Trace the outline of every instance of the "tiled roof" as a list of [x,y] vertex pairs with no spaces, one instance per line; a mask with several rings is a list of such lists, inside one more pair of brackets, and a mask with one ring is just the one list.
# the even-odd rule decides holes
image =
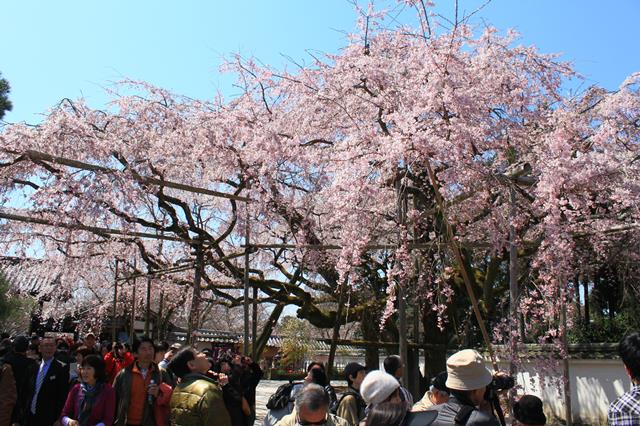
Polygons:
[[[569,359],[579,359],[589,360],[600,359],[619,359],[618,347],[618,343],[585,343],[581,344],[568,344]],[[527,344],[519,346],[520,354],[527,357],[550,357],[552,358],[560,356],[560,349],[558,346],[549,344]],[[501,345],[494,346],[499,359],[500,353],[508,349]],[[484,354],[488,357],[488,352]]]
[[39,293],[43,286],[45,286],[59,279],[59,273],[53,271],[45,265],[42,261],[35,259],[27,259],[12,257],[0,257],[0,269],[12,286],[21,292],[34,295]]
[[[243,340],[243,334],[216,330],[197,330],[194,334],[196,342],[206,342],[226,344],[240,344]],[[318,352],[328,352],[330,349],[330,345],[324,341],[320,340],[310,340],[310,350]],[[281,347],[286,337],[272,335],[267,342],[267,347]],[[362,353],[363,349],[354,346],[346,345],[338,345],[338,349],[342,352],[358,354]],[[186,340],[186,332],[174,332],[169,335],[170,340],[174,340],[180,342]]]

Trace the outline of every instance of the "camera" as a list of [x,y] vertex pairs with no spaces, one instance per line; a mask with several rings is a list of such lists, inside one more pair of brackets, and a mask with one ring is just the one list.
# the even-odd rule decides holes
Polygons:
[[494,375],[491,383],[486,388],[484,399],[490,402],[494,411],[498,416],[501,426],[506,424],[497,393],[500,391],[511,389],[515,386],[515,377],[503,374]]
[[515,386],[515,378],[511,376],[502,374],[498,375],[494,375],[491,383],[487,386],[485,394],[484,399],[488,401],[492,401],[497,398],[497,392],[510,389]]
[[513,388],[515,385],[515,378],[511,376],[505,375],[495,375],[492,381],[489,385],[489,387],[497,391],[507,390]]

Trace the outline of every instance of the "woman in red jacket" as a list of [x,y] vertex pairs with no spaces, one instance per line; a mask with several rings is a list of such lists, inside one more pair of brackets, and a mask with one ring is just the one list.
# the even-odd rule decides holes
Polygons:
[[134,358],[131,353],[125,350],[122,344],[118,342],[114,342],[112,345],[111,351],[106,354],[104,358],[107,378],[107,383],[112,384],[115,378],[121,369],[125,368],[134,362]]
[[89,355],[83,358],[80,368],[81,383],[75,384],[69,393],[60,417],[60,421],[63,426],[93,426],[97,425],[112,426],[115,414],[115,390],[106,382],[105,365],[103,359],[96,355]]

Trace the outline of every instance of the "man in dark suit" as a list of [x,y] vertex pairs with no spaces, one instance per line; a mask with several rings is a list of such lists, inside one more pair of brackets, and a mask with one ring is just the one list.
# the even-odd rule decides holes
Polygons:
[[57,420],[60,415],[66,399],[69,388],[69,366],[54,358],[56,347],[54,339],[46,337],[40,342],[40,352],[42,356],[42,360],[39,364],[30,381],[30,391],[27,403],[27,426],[50,426]]
[[18,336],[13,343],[13,350],[7,354],[4,358],[5,363],[10,364],[12,367],[15,379],[17,392],[17,402],[13,410],[11,424],[25,424],[26,410],[30,402],[30,382],[38,368],[39,364],[34,360],[25,356],[29,345],[29,339],[24,336]]

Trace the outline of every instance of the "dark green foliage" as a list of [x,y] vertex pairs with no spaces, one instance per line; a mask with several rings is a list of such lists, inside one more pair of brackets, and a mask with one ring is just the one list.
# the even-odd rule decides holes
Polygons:
[[7,80],[2,78],[2,74],[0,72],[0,119],[3,118],[6,111],[11,111],[12,107],[12,104],[8,97],[10,90],[10,86]]
[[15,332],[23,332],[28,329],[31,312],[34,306],[34,299],[18,295],[11,291],[11,287],[9,282],[0,270],[0,331]]

